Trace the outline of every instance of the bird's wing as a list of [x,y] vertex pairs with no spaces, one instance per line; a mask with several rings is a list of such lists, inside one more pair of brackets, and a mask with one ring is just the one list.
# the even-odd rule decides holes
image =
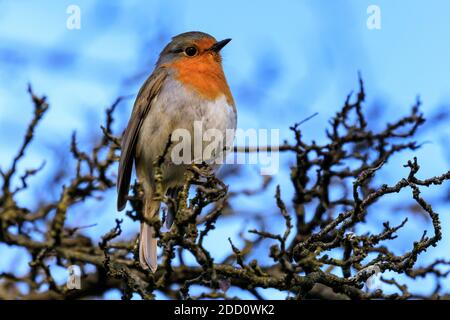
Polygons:
[[117,193],[118,191],[117,207],[120,212],[126,205],[135,153],[135,148],[140,129],[144,120],[148,113],[155,98],[160,91],[163,83],[167,76],[167,71],[163,66],[154,71],[141,88],[137,96],[129,122],[122,139],[121,148],[121,153],[118,172]]

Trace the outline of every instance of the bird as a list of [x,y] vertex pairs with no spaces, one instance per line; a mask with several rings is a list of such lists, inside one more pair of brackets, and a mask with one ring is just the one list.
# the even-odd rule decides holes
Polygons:
[[[221,51],[232,39],[226,39],[219,41],[207,33],[196,31],[191,31],[174,36],[161,52],[152,73],[146,80],[138,92],[128,124],[122,136],[117,182],[117,205],[118,211],[124,210],[127,202],[132,172],[134,165],[137,178],[143,189],[143,214],[146,219],[150,219],[159,213],[161,201],[156,198],[155,163],[167,150],[168,142],[175,130],[182,129],[194,135],[195,122],[200,123],[203,130],[213,129],[232,138],[222,142],[224,148],[230,148],[230,143],[233,139],[237,123],[237,113],[235,103],[223,69]],[[157,267],[157,239],[154,228],[145,222],[141,222],[139,238],[139,263],[142,268],[156,273]],[[158,180],[164,194],[175,198],[184,182],[184,174],[187,169],[186,165],[170,162],[170,158],[161,165],[162,180]],[[213,152],[200,161],[210,162],[223,155],[219,152]],[[166,226],[170,227],[174,219],[173,214],[169,209],[166,219]],[[214,170],[220,166],[215,165]]]

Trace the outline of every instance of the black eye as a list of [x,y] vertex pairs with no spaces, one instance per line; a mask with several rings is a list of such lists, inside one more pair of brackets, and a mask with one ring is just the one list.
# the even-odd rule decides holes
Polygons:
[[197,53],[197,49],[194,47],[188,47],[185,49],[185,53],[187,56],[191,56],[191,57],[196,55]]

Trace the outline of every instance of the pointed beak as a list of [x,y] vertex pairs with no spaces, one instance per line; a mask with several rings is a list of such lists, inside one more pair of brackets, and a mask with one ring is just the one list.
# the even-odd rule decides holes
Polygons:
[[216,52],[218,52],[226,45],[232,40],[230,39],[225,39],[220,41],[219,41],[215,43],[215,44],[211,46],[210,50]]

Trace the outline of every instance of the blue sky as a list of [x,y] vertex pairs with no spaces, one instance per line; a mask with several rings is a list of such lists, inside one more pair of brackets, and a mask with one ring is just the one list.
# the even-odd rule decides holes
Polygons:
[[[393,121],[409,110],[418,94],[422,98],[425,116],[440,111],[448,112],[450,100],[450,41],[449,1],[366,1],[362,0],[334,1],[226,1],[219,3],[208,1],[76,1],[0,1],[0,167],[7,165],[15,151],[31,115],[31,106],[26,91],[27,83],[31,83],[35,91],[48,96],[51,108],[38,130],[38,136],[21,167],[33,166],[50,157],[47,171],[62,160],[50,152],[54,146],[67,145],[73,129],[86,140],[98,131],[104,108],[112,103],[118,95],[134,95],[145,78],[151,71],[160,49],[172,36],[185,31],[198,30],[210,33],[218,39],[231,37],[233,41],[224,50],[224,67],[239,110],[238,126],[242,128],[280,128],[282,139],[290,137],[288,127],[294,122],[305,118],[315,112],[320,114],[304,126],[304,138],[321,140],[329,118],[337,111],[350,91],[357,89],[357,71],[361,72],[366,85],[368,107],[372,105],[383,121]],[[448,169],[448,162],[441,142],[448,138],[450,128],[443,126],[436,130],[428,131],[420,138],[430,142],[417,152],[423,177],[438,174]],[[74,213],[70,223],[88,220],[102,226],[90,231],[94,237],[112,227],[117,216],[114,206],[114,192],[110,192],[110,198],[100,203],[86,205],[87,217]],[[382,173],[385,182],[392,183],[406,174],[406,170],[398,167],[414,154],[406,153],[389,163]],[[67,8],[72,3],[81,8],[81,30],[66,29]],[[370,30],[366,27],[367,7],[373,4],[381,8],[381,30]],[[292,194],[287,169],[276,177],[269,195],[273,193],[275,183],[281,183],[285,200],[289,201]],[[214,235],[214,239],[224,239],[240,230],[233,221],[224,221]],[[244,212],[254,212],[267,209],[267,205],[256,198],[239,200]],[[255,168],[246,168],[246,175],[254,179],[238,179],[231,187],[238,189],[255,185],[255,180],[260,179]],[[400,250],[421,234],[424,225],[411,223],[410,229],[406,229],[406,240],[398,245]],[[134,99],[129,99],[120,105],[116,130],[122,130]],[[441,245],[426,256],[449,256],[445,248],[450,245],[450,237],[445,235]],[[15,257],[13,250],[0,246],[8,258],[0,261],[0,268],[9,266]],[[440,208],[446,231],[450,229],[449,209],[447,205]],[[126,234],[130,237],[137,231],[137,226],[128,221]],[[224,240],[224,246],[216,249],[218,255],[229,248]],[[31,201],[35,194],[23,195],[23,201]],[[99,209],[110,213],[99,217],[95,214]],[[379,228],[384,217],[377,218]],[[283,157],[284,164],[290,161],[289,157]],[[395,221],[403,217],[388,216]]]

